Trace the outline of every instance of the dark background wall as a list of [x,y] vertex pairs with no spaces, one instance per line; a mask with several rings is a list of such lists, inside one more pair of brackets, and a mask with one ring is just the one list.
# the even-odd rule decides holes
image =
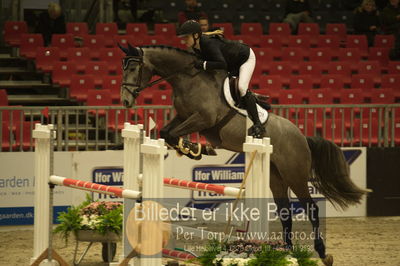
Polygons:
[[373,192],[369,194],[367,201],[367,216],[400,216],[400,147],[396,148],[369,148],[367,152],[367,187],[373,190]]

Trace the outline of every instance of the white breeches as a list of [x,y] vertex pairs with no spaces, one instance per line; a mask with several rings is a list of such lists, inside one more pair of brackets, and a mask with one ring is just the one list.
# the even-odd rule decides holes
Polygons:
[[249,85],[256,63],[256,58],[255,54],[251,48],[250,47],[250,52],[248,60],[246,62],[242,64],[239,70],[239,78],[238,85],[241,97],[243,97],[246,93],[249,87]]

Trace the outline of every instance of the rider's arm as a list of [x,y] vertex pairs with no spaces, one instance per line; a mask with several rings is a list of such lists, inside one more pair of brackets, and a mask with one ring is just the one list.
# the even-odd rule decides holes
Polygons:
[[221,50],[219,41],[215,40],[209,40],[205,42],[203,42],[201,47],[202,53],[206,55],[206,59],[207,58],[203,64],[203,69],[205,70],[226,69],[227,69],[227,64]]

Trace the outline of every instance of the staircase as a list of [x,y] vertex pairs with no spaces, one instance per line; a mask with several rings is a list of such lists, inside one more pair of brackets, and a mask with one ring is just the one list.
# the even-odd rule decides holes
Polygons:
[[68,98],[67,90],[51,84],[49,74],[40,72],[35,69],[34,62],[18,56],[13,56],[16,52],[12,50],[14,48],[4,47],[0,47],[0,89],[4,89],[7,91],[9,104],[14,105],[42,106],[53,105],[74,105]]

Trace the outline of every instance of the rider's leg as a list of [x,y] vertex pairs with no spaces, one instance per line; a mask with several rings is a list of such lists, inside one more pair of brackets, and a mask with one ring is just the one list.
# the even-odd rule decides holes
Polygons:
[[254,96],[248,89],[249,85],[255,66],[256,62],[256,58],[254,53],[251,48],[248,60],[243,64],[241,66],[239,70],[239,84],[238,84],[241,97],[250,118],[253,122],[254,125],[251,129],[252,132],[250,134],[257,138],[261,138],[265,132],[265,129],[261,123],[259,117],[256,105],[256,100]]

